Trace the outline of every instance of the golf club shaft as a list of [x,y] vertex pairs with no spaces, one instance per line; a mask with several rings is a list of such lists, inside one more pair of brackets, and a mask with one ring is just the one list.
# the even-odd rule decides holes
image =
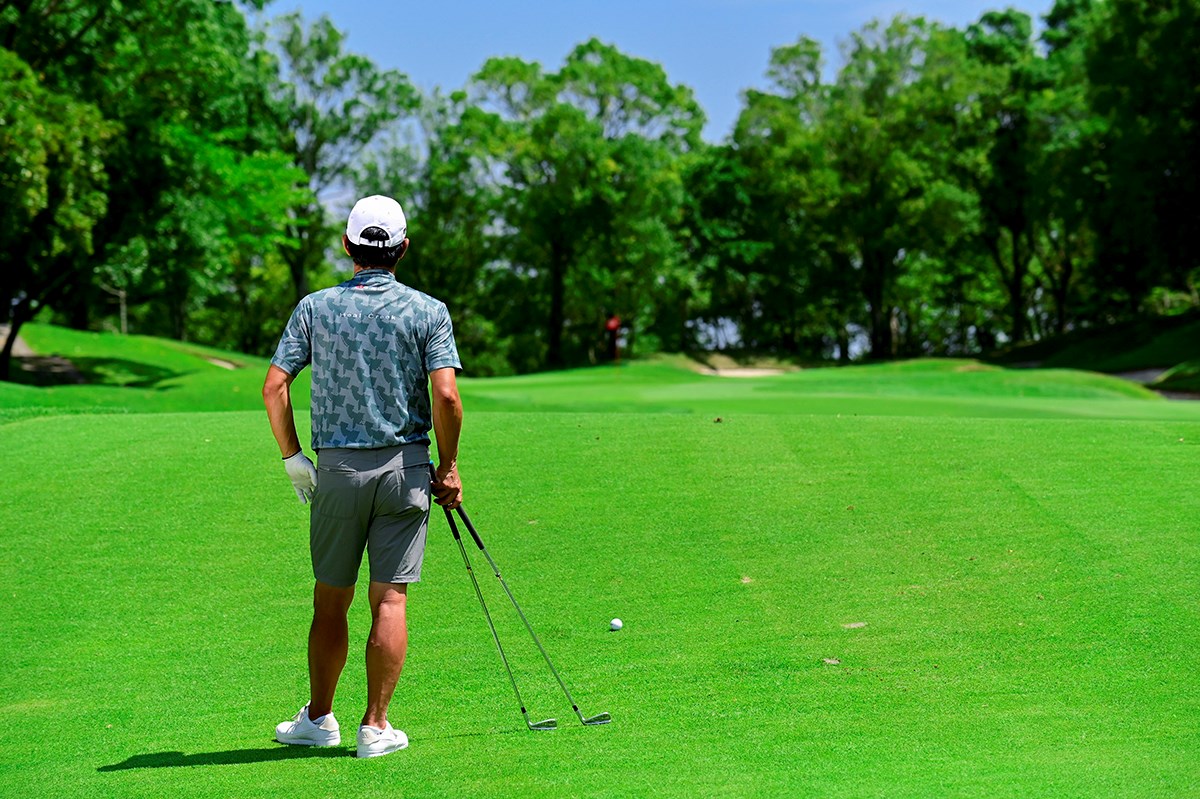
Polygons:
[[[447,521],[453,536],[457,544],[465,566],[486,619],[494,641],[519,704],[520,710],[528,726],[531,726],[526,708],[505,653],[502,646],[477,580],[475,576],[450,508],[443,508]],[[436,474],[430,464],[431,475],[436,481]]]
[[520,607],[515,597],[504,580],[498,566],[488,551],[471,521],[464,508],[460,505],[457,509],[458,514],[478,547],[482,551],[511,602],[534,641],[569,702],[582,723],[586,723],[567,686],[554,665],[536,633]]

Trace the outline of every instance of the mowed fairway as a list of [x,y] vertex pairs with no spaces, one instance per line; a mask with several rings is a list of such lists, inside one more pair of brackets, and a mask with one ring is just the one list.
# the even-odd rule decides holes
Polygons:
[[[311,590],[305,509],[295,501],[261,411],[194,412],[67,414],[118,388],[24,389],[0,395],[13,420],[0,426],[0,691],[9,709],[0,728],[0,794],[8,796],[779,796],[862,797],[1190,796],[1200,782],[1200,606],[1200,407],[1158,400],[1115,381],[1081,373],[1002,372],[948,362],[734,380],[694,375],[663,363],[465,384],[467,420],[462,459],[468,511],[585,713],[612,712],[608,727],[580,728],[481,557],[474,563],[533,717],[557,716],[558,732],[526,732],[457,551],[440,515],[433,518],[423,580],[410,595],[411,648],[391,717],[413,740],[405,752],[366,762],[350,757],[365,688],[360,658],[368,614],[360,601],[352,611],[351,656],[336,705],[345,744],[336,750],[292,749],[271,742],[273,728],[307,698],[304,646]],[[139,395],[118,407],[164,411]],[[238,382],[245,396],[261,373]]]

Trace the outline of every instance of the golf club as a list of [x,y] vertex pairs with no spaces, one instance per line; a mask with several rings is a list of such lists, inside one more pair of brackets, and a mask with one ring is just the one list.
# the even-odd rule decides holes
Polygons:
[[[443,508],[454,539],[457,543],[467,571],[471,579],[475,592],[483,610],[488,625],[520,707],[520,711],[529,730],[534,731],[549,731],[557,728],[557,721],[553,718],[535,722],[530,721],[528,713],[504,651],[472,568],[450,509]],[[430,463],[431,478],[436,482],[436,473]]]
[[[572,697],[569,690],[554,665],[536,633],[520,607],[516,599],[504,580],[497,565],[479,536],[464,508],[460,505],[457,512],[477,546],[484,554],[504,590],[534,641],[581,723],[585,725],[599,725],[611,722],[611,716],[607,711],[587,718],[582,714]],[[452,519],[451,526],[460,547],[463,546]],[[446,513],[450,520],[450,512],[447,508]]]

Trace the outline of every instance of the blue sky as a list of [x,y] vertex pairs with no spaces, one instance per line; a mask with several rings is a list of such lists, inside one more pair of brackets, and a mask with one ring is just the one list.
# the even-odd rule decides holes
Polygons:
[[872,19],[907,13],[963,27],[988,10],[1012,5],[1037,18],[1048,10],[1053,0],[1001,2],[978,0],[729,0],[561,0],[494,2],[455,0],[416,3],[393,0],[277,0],[267,7],[271,16],[298,9],[311,19],[326,13],[348,36],[348,49],[368,56],[383,67],[399,69],[421,88],[459,89],[490,56],[511,55],[540,62],[553,71],[575,45],[595,35],[631,55],[662,63],[672,81],[690,86],[709,119],[704,136],[714,142],[728,135],[740,109],[742,90],[765,85],[764,75],[771,48],[793,42],[802,34],[824,43],[827,63],[836,67],[840,62],[837,47],[850,33]]

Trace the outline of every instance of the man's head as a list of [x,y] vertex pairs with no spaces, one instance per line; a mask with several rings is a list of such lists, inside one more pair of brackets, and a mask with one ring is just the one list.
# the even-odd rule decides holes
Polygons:
[[380,268],[393,270],[408,248],[406,219],[400,204],[393,199],[378,194],[358,200],[349,216],[346,232],[343,238],[343,247],[359,269]]

